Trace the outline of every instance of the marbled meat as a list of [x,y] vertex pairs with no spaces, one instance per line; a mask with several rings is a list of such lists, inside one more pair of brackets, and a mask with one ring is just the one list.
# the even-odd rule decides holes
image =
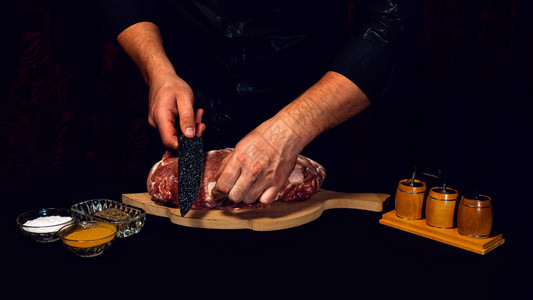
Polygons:
[[[297,160],[295,167],[285,184],[277,194],[275,201],[302,201],[308,199],[317,192],[322,184],[325,177],[325,169],[318,163],[304,156],[300,155]],[[216,174],[224,158],[233,151],[233,147],[224,149],[207,151],[204,155],[204,165],[202,183],[196,200],[193,209],[227,209],[260,208],[269,206],[256,201],[250,204],[242,203],[235,203],[226,198],[217,200],[212,196],[211,191],[215,185],[216,181]],[[171,152],[166,152],[160,161],[153,166],[150,171],[147,180],[147,189],[153,200],[167,204],[174,205],[178,205],[178,157],[173,156]]]

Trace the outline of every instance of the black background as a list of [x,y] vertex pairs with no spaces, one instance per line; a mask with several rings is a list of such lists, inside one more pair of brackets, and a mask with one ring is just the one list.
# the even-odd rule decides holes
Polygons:
[[[91,1],[9,1],[4,4],[2,23],[2,103],[0,109],[0,165],[3,232],[7,235],[2,244],[9,279],[7,286],[24,293],[60,291],[63,287],[72,287],[81,292],[84,286],[113,286],[118,289],[179,292],[182,287],[200,294],[211,292],[233,296],[290,295],[295,296],[322,291],[356,297],[369,290],[374,295],[394,295],[418,298],[429,296],[471,296],[488,299],[520,299],[531,293],[531,257],[527,243],[530,236],[531,204],[530,200],[531,70],[531,25],[528,1],[412,1],[418,8],[410,26],[414,33],[405,75],[397,82],[401,87],[390,104],[372,107],[330,135],[319,138],[315,143],[327,144],[338,133],[351,132],[345,138],[351,152],[336,152],[351,168],[346,181],[325,182],[326,187],[357,192],[383,192],[393,195],[398,181],[409,176],[414,165],[426,172],[446,171],[449,185],[466,194],[477,190],[492,197],[495,211],[494,230],[503,233],[507,243],[483,256],[379,225],[380,214],[346,210],[327,211],[317,220],[296,228],[272,232],[208,230],[181,227],[151,215],[140,234],[118,241],[101,256],[90,259],[78,258],[61,247],[60,243],[38,244],[22,235],[16,227],[15,219],[21,212],[42,207],[66,207],[89,198],[108,198],[119,200],[122,193],[143,192],[148,169],[163,154],[157,133],[147,125],[146,88],[136,68],[119,48],[100,34],[94,18],[95,6]],[[319,161],[332,171],[337,167],[332,162]],[[90,288],[86,294],[101,295],[98,289]],[[352,126],[366,130],[348,131]]]

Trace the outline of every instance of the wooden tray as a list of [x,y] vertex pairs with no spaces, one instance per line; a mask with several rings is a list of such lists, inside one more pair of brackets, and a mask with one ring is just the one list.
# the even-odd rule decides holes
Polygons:
[[284,229],[298,226],[317,219],[324,210],[340,208],[357,209],[378,212],[383,211],[383,204],[389,198],[389,194],[371,193],[347,193],[337,192],[321,189],[308,200],[299,202],[274,202],[270,208],[254,209],[230,210],[191,210],[185,217],[181,217],[179,208],[163,205],[152,200],[148,193],[123,194],[121,199],[124,203],[144,209],[149,214],[169,218],[172,223],[190,227],[220,229],[249,229],[257,231],[268,231]]
[[385,213],[380,220],[379,223],[421,236],[480,254],[484,255],[504,243],[505,241],[502,236],[502,234],[494,233],[490,236],[486,238],[478,238],[466,236],[459,234],[457,228],[443,229],[437,228],[427,225],[425,219],[417,220],[406,220],[396,216],[395,210]]

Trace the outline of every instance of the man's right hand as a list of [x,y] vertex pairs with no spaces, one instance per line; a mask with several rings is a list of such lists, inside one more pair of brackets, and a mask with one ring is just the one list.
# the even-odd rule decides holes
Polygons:
[[148,121],[153,127],[158,128],[163,143],[166,147],[177,149],[178,143],[175,125],[175,118],[179,115],[180,127],[185,136],[192,138],[195,134],[201,137],[206,125],[201,122],[204,111],[200,109],[195,112],[193,108],[194,100],[193,93],[189,85],[176,74],[173,66],[165,53],[159,29],[153,22],[141,22],[132,25],[120,33],[116,39],[119,43],[137,65],[150,89],[149,94],[149,112]]
[[175,125],[176,124],[175,117],[179,115],[179,127],[186,137],[192,138],[195,134],[201,136],[205,128],[205,124],[201,123],[203,113],[203,109],[198,109],[195,113],[193,108],[194,100],[194,96],[192,90],[188,84],[176,75],[169,75],[152,77],[150,82],[149,99],[149,107],[148,120],[151,126],[158,129],[163,143],[167,147],[177,150],[178,142]]

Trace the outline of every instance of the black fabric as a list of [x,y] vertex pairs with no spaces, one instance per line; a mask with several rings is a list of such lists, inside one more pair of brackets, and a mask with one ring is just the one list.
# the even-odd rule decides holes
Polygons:
[[114,36],[135,22],[152,21],[160,27],[167,52],[180,75],[197,89],[227,94],[233,97],[245,97],[251,94],[284,92],[292,97],[301,92],[315,82],[328,70],[339,72],[357,84],[373,102],[377,102],[387,85],[393,66],[393,44],[403,31],[397,4],[392,0],[374,1],[357,1],[354,26],[350,31],[356,34],[349,38],[345,18],[349,1],[243,1],[237,0],[225,1],[203,0],[179,1],[134,1],[112,0],[102,2],[102,10],[107,30]]
[[153,22],[153,5],[151,1],[139,0],[115,0],[111,1],[99,1],[99,5],[101,21],[106,36],[110,39],[115,39],[118,35],[121,32],[128,27],[138,22],[147,21]]
[[400,11],[398,1],[368,1],[357,1],[353,26],[354,36],[344,43],[343,47],[339,52],[331,66],[332,70],[344,75],[361,88],[371,102],[375,103],[382,99],[390,85],[390,79],[395,68],[395,62],[397,58],[398,44],[405,39],[405,28]]
[[188,82],[195,93],[195,105],[205,110],[204,121],[209,129],[205,133],[206,147],[214,149],[234,146],[247,133],[274,114],[321,78],[328,71],[335,71],[344,75],[358,85],[373,103],[379,103],[389,86],[395,59],[394,45],[403,31],[396,2],[391,0],[375,1],[358,1],[350,8],[350,1],[341,0],[295,1],[276,0],[270,1],[231,0],[227,1],[203,0],[175,1],[166,0],[152,1],[141,1],[106,0],[100,4],[106,30],[115,38],[123,30],[136,22],[149,21],[157,24],[161,32],[165,49],[179,76]]

